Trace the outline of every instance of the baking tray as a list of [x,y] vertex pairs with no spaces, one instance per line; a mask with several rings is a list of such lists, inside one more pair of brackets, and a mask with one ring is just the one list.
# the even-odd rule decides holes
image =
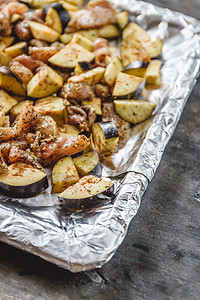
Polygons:
[[136,214],[139,208],[142,196],[151,180],[158,166],[165,148],[175,129],[188,98],[196,82],[200,67],[200,22],[195,19],[171,10],[158,7],[148,3],[131,0],[113,0],[112,2],[118,10],[125,10],[129,11],[131,21],[135,21],[151,34],[152,38],[161,37],[164,41],[162,57],[163,62],[162,75],[163,84],[159,89],[151,92],[148,96],[149,100],[156,103],[157,107],[153,117],[142,123],[132,128],[130,138],[125,147],[119,150],[118,154],[114,154],[112,167],[104,166],[102,172],[102,177],[111,177],[115,184],[115,192],[116,196],[114,202],[107,202],[102,206],[71,214],[58,206],[57,196],[51,196],[49,188],[45,193],[34,198],[26,199],[12,199],[0,195],[0,240],[4,242],[39,256],[48,261],[73,272],[78,272],[101,267],[112,257],[125,237],[130,221]]

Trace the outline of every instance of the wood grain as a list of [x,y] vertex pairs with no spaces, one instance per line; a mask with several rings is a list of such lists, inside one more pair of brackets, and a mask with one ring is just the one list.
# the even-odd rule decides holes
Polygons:
[[[186,300],[200,300],[200,216],[200,180],[199,172],[200,150],[200,107],[199,103],[200,95],[200,80],[196,85],[190,97],[174,135],[166,149],[164,156],[153,180],[143,198],[142,204],[138,214],[131,223],[128,233],[123,243],[112,260],[101,269],[83,273],[73,274],[32,255],[0,243],[0,300],[41,300],[45,299],[52,300],[77,300],[81,299],[110,300],[138,300],[142,299],[163,300],[167,299]],[[200,9],[200,2],[196,0],[188,1],[175,0],[165,1],[154,1],[152,3],[164,6],[198,17]]]

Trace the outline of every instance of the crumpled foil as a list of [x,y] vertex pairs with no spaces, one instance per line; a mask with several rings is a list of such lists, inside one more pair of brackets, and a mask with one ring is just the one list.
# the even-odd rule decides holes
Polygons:
[[57,205],[57,197],[51,195],[50,188],[43,194],[31,199],[11,199],[0,195],[0,240],[39,256],[52,263],[75,272],[97,268],[108,262],[124,239],[130,221],[137,214],[142,196],[153,176],[159,163],[165,148],[176,127],[185,104],[196,82],[200,67],[200,22],[190,17],[143,2],[131,0],[113,0],[112,3],[120,10],[126,10],[130,12],[130,20],[135,21],[151,34],[152,38],[164,38],[164,44],[162,56],[163,63],[162,72],[163,85],[160,89],[152,91],[148,96],[149,100],[156,103],[157,107],[153,117],[142,123],[132,128],[130,140],[118,153],[113,155],[113,163],[112,168],[105,166],[102,172],[102,176],[112,178],[115,183],[116,200],[112,203],[108,202],[102,206],[71,214]]

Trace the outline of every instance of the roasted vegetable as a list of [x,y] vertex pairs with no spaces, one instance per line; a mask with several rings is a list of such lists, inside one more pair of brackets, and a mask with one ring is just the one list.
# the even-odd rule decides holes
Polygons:
[[62,33],[63,29],[61,20],[57,11],[52,7],[50,7],[46,15],[45,20],[45,25],[46,25],[51,28],[52,28],[60,33]]
[[94,142],[93,143],[93,138],[92,133],[89,138],[90,143],[89,144],[83,151],[83,154],[87,153],[93,151],[91,152],[95,151]]
[[32,34],[35,39],[39,39],[40,40],[49,42],[53,42],[57,41],[61,33],[49,27],[44,24],[33,21],[27,21],[30,28]]
[[101,105],[101,99],[99,98],[93,98],[89,100],[82,100],[82,102],[81,102],[83,106],[85,105],[89,105],[93,107],[94,108],[97,115],[101,115],[102,114]]
[[71,42],[74,34],[73,33],[69,33],[67,34],[66,33],[62,34],[59,38],[60,40],[63,44],[67,44]]
[[68,79],[68,83],[85,83],[89,85],[93,85],[98,83],[102,78],[104,74],[105,70],[105,68],[99,67],[93,69],[83,73],[79,75],[73,76]]
[[85,37],[79,34],[75,33],[72,39],[73,44],[74,43],[77,43],[84,48],[91,52],[94,50],[93,42]]
[[114,46],[110,46],[108,47],[111,55],[111,58],[115,58],[113,57],[117,56],[119,57],[119,51],[117,47]]
[[83,7],[84,3],[84,0],[67,0],[67,2],[69,2],[75,5],[80,8]]
[[151,84],[155,84],[157,81],[160,75],[161,63],[161,61],[159,60],[152,60],[149,64],[146,70],[146,72],[144,78],[146,79],[146,83]]
[[139,77],[144,77],[144,75],[146,71],[147,67],[149,63],[148,62],[140,61],[135,61],[131,63],[124,68],[124,72],[128,74],[133,75]]
[[120,28],[121,29],[125,29],[123,28],[127,25],[128,21],[128,13],[127,11],[123,11],[123,12],[117,14],[116,17],[117,19],[117,23]]
[[131,123],[137,124],[145,120],[150,117],[156,106],[156,104],[149,101],[135,100],[115,100],[114,102],[117,113],[125,120]]
[[0,50],[0,66],[8,66],[12,59],[13,58],[8,55],[2,50]]
[[56,2],[52,4],[51,3],[51,7],[55,10],[56,10],[60,18],[61,24],[62,25],[61,32],[65,31],[64,30],[67,26],[70,20],[70,16],[66,8],[63,7],[62,3]]
[[31,6],[34,7],[38,8],[39,7],[44,7],[48,5],[49,4],[53,3],[55,0],[32,0],[31,2]]
[[155,58],[160,55],[160,54],[162,51],[163,42],[162,41],[160,38],[158,38],[154,41],[151,40],[151,38],[147,32],[142,29],[139,25],[133,22],[132,22],[124,29],[123,34],[123,39],[125,40],[130,36],[132,40],[139,41],[148,53],[151,58]]
[[104,180],[96,177],[92,175],[88,175],[81,178],[77,183],[72,186],[68,188],[62,193],[59,196],[60,203],[61,203],[63,207],[71,209],[81,209],[90,207],[95,205],[102,204],[107,201],[112,200],[114,195],[114,186],[113,182]]
[[10,23],[15,23],[23,18],[22,17],[22,16],[18,14],[13,14],[10,20]]
[[37,73],[36,74],[29,82],[27,86],[27,92],[28,96],[36,98],[40,98],[48,96],[54,93],[60,89],[62,87],[63,83],[63,79],[58,73],[48,66],[46,65]]
[[151,41],[145,44],[145,47],[149,54],[151,58],[156,58],[161,54],[163,45],[163,41],[159,38],[155,39],[157,40]]
[[72,185],[78,181],[79,180],[79,176],[75,166],[73,162],[71,157],[66,157],[61,159],[55,164],[55,165],[52,172],[52,180],[53,182],[52,193],[59,193],[63,192],[66,188]]
[[47,115],[53,118],[59,127],[60,126],[67,122],[68,120],[66,108],[64,104],[63,103],[63,99],[59,97],[52,96],[48,96],[50,97],[47,97],[37,100],[34,107],[37,112],[43,115]]
[[77,64],[74,70],[74,75],[79,75],[84,72],[90,70],[92,68],[92,64],[90,63],[84,62],[81,62],[77,63]]
[[1,51],[8,47],[13,43],[14,39],[14,37],[10,36],[6,36],[8,37],[1,38],[0,43],[0,51]]
[[12,93],[13,94],[21,96],[25,96],[26,94],[24,89],[22,85],[19,81],[12,73],[9,68],[4,66],[0,68],[0,87],[5,90]]
[[57,53],[49,59],[49,62],[54,65],[62,67],[70,68],[74,68],[78,62],[91,62],[94,58],[94,54],[84,48],[78,44],[77,43],[73,43],[71,42],[63,48]]
[[77,31],[77,33],[92,41],[93,41],[97,38],[99,37],[99,33],[98,29],[90,29],[86,30],[83,30]]
[[76,5],[70,2],[72,1],[69,1],[69,2],[65,0],[62,1],[62,0],[59,1],[62,3],[64,9],[68,11],[75,11],[79,9],[80,8]]
[[18,163],[12,164],[8,166],[8,172],[0,174],[0,193],[14,198],[27,198],[35,196],[42,192],[48,187],[48,183],[46,174],[30,165],[20,162]]
[[111,156],[113,152],[119,138],[118,132],[114,122],[101,122],[99,123],[95,123],[92,128],[93,136],[95,147],[98,153],[101,157],[107,156]]
[[123,31],[122,36],[123,40],[124,39],[131,33],[134,33],[135,37],[137,37],[139,41],[141,41],[143,43],[150,41],[151,39],[148,33],[141,27],[137,24],[133,22],[132,22],[130,23],[129,23]]
[[10,111],[12,107],[16,105],[18,102],[12,97],[7,93],[4,90],[0,89],[0,111],[1,111],[6,114]]
[[122,64],[118,56],[115,56],[111,61],[106,68],[103,79],[104,82],[111,86],[113,85],[118,75],[122,70]]
[[121,58],[123,66],[125,67],[135,61],[142,61],[149,62],[150,60],[150,56],[149,54],[143,45],[140,41],[135,39],[135,35],[134,33],[130,33],[123,39],[121,44],[120,46]]
[[117,77],[113,91],[113,97],[124,96],[126,96],[131,94],[136,91],[138,87],[139,87],[143,80],[143,78],[134,76],[135,75],[131,75],[120,72]]
[[98,169],[97,166],[99,162],[98,154],[95,152],[94,151],[90,151],[77,157],[73,159],[74,164],[80,175],[80,176],[84,176],[90,173],[95,174],[97,169]]
[[120,35],[120,31],[115,25],[109,24],[110,25],[106,25],[100,28],[99,29],[98,33],[100,37],[107,38],[114,38],[119,36]]
[[20,42],[18,43],[17,43],[9,47],[5,48],[5,50],[4,50],[7,55],[13,58],[20,55],[25,53],[27,50],[27,43],[25,42]]
[[[99,37],[99,34],[98,29],[91,29],[87,30],[82,30],[75,32],[78,34],[88,39],[93,42],[95,39]],[[67,44],[71,41],[74,35],[74,33],[64,33],[64,34],[60,36],[60,39],[62,43]]]

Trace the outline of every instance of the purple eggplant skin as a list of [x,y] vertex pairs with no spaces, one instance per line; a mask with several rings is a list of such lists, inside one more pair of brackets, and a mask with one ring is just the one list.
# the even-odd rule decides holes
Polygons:
[[145,86],[145,80],[143,80],[143,81],[140,85],[136,90],[137,91],[134,91],[131,95],[131,99],[138,100],[142,100],[143,98],[143,90]]
[[77,153],[72,155],[71,156],[72,159],[77,157],[83,154],[83,151],[81,151]]
[[97,115],[96,118],[97,119],[94,121],[98,123],[102,121],[102,115]]
[[48,183],[47,176],[45,176],[45,177],[38,181],[24,186],[14,186],[4,183],[0,182],[0,194],[1,194],[14,198],[28,198],[33,197],[39,194],[48,188]]
[[133,69],[143,68],[147,68],[147,67],[149,63],[144,61],[133,61],[133,62],[129,64],[125,67],[124,66],[124,70]]
[[119,135],[116,127],[113,121],[108,121],[110,122],[102,122],[98,123],[102,130],[106,139],[109,139],[119,137]]
[[91,197],[79,199],[68,199],[60,197],[58,197],[60,204],[61,207],[66,209],[81,210],[97,206],[102,205],[106,202],[111,202],[112,204],[114,197],[115,199],[114,188],[114,183],[111,187],[104,191],[98,194]]
[[84,62],[79,62],[80,68],[81,66],[82,71],[87,71],[92,69],[92,63]]
[[88,131],[84,129],[82,129],[79,133],[78,135],[85,135],[88,139],[91,135],[92,134]]
[[62,4],[58,2],[54,2],[56,3],[52,3],[49,7],[51,7],[55,9],[59,15],[62,25],[63,30],[62,33],[63,33],[69,22],[71,18],[67,10],[63,8]]

